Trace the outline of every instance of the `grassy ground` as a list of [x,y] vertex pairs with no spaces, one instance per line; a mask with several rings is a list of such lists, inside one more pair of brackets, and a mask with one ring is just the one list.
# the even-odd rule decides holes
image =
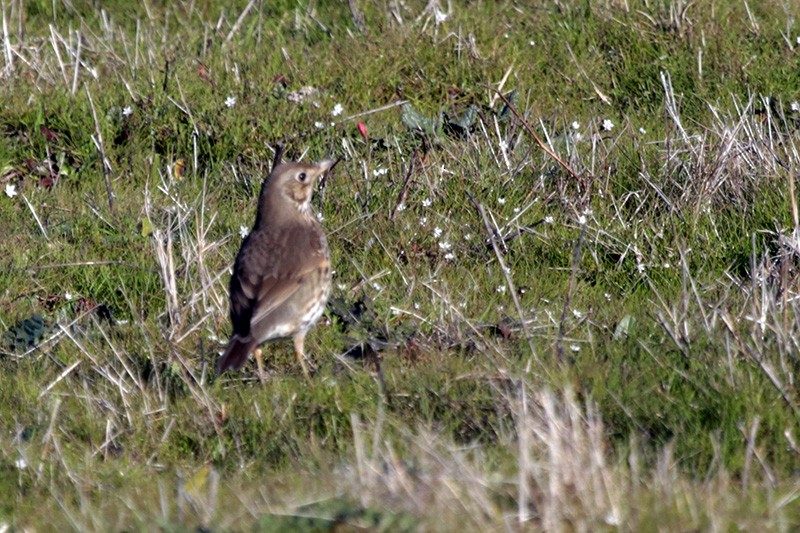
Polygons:
[[[800,115],[800,10],[792,3],[719,1],[709,5],[678,1],[530,2],[254,2],[103,3],[101,11],[73,2],[4,2],[0,77],[0,529],[89,529],[431,530],[792,530],[800,526],[800,398],[797,394],[800,242],[796,185]],[[326,317],[310,334],[306,348],[321,369],[307,385],[287,342],[268,347],[268,379],[260,384],[254,366],[215,379],[212,366],[227,337],[227,281],[233,257],[254,216],[255,200],[277,142],[285,142],[292,158],[343,157],[315,202],[330,236],[335,285]]]

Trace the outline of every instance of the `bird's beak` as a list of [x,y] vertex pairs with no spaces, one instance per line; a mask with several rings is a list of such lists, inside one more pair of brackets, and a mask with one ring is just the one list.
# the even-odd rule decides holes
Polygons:
[[326,159],[316,164],[322,173],[320,174],[325,174],[331,171],[333,168],[341,159]]

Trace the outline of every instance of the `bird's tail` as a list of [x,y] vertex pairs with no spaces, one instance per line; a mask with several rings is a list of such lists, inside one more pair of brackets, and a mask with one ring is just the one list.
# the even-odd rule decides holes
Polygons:
[[217,375],[220,375],[229,369],[238,370],[243,366],[252,350],[255,348],[255,344],[250,336],[246,341],[237,336],[233,336],[230,340],[228,345],[225,351],[216,364]]

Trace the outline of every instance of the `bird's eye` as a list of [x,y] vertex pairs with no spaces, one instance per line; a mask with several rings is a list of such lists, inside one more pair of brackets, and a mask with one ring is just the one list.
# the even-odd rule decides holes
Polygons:
[[307,178],[307,177],[306,173],[303,172],[298,175],[298,180],[301,182],[305,182]]

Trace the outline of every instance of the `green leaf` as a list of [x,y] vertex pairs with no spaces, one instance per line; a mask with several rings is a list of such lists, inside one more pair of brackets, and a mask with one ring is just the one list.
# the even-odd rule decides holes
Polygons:
[[410,104],[407,103],[403,105],[403,112],[401,118],[402,122],[410,129],[420,131],[434,136],[439,127],[440,123],[439,119],[432,119],[427,117],[419,112]]

